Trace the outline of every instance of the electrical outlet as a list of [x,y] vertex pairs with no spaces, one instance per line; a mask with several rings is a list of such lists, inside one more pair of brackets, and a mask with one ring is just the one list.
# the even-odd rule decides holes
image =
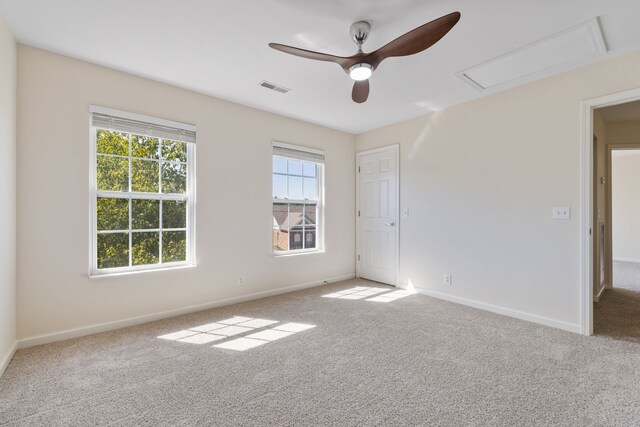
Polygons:
[[246,281],[246,279],[245,274],[241,273],[243,274],[238,275],[237,280],[237,285],[240,286],[244,285]]
[[443,283],[446,285],[452,285],[452,275],[450,274],[445,274],[443,279]]

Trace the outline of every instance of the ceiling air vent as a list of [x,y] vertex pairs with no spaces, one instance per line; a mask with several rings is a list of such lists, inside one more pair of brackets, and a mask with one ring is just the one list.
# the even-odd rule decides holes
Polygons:
[[283,87],[267,81],[260,81],[259,86],[282,93],[286,93],[290,91],[290,89]]

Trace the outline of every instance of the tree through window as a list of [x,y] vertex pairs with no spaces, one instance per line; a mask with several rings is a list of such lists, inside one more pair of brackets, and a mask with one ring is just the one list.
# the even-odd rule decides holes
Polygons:
[[192,264],[193,256],[193,175],[195,130],[174,128],[161,124],[110,115],[94,111],[92,115],[92,142],[95,152],[95,171],[94,192],[92,273],[97,274]]

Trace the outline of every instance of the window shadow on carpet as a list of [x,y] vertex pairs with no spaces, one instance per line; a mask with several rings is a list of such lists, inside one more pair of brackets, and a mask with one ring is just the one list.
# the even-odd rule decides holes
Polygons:
[[387,288],[356,286],[358,287],[351,288],[321,296],[324,298],[328,298],[352,300],[356,300],[365,299],[366,301],[377,302],[389,302],[415,294],[415,291],[401,289],[389,292],[391,290]]
[[207,344],[217,342],[212,347],[238,351],[245,351],[295,334],[316,327],[316,325],[297,323],[284,323],[274,320],[234,316],[234,317],[162,335],[156,338],[192,344]]

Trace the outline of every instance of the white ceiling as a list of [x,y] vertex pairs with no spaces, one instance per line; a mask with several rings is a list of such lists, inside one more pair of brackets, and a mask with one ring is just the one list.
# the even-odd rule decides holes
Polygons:
[[[354,133],[359,133],[473,99],[509,87],[504,85],[480,92],[456,77],[458,72],[571,27],[598,17],[610,52],[595,58],[574,62],[552,72],[557,72],[640,48],[640,1],[634,0],[258,0],[251,1],[193,0],[0,0],[0,12],[12,30],[18,42],[176,85],[257,108]],[[435,46],[414,56],[384,60],[371,79],[371,92],[367,103],[357,105],[351,101],[352,80],[335,64],[313,61],[292,56],[270,49],[266,44],[273,42],[344,56],[355,54],[355,46],[349,36],[349,25],[356,20],[368,20],[372,25],[372,32],[364,47],[365,51],[372,51],[419,25],[457,9],[463,15],[458,25]],[[291,89],[290,93],[282,94],[257,86],[263,79]],[[547,71],[528,77],[527,81],[552,74]]]

